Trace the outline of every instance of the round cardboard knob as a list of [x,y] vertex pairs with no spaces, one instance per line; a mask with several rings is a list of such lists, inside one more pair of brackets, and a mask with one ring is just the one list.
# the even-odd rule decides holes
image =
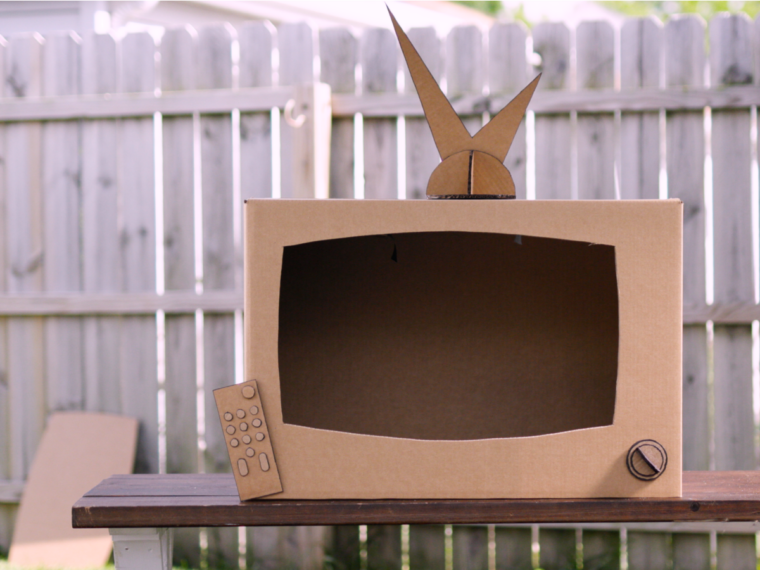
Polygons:
[[643,440],[636,443],[630,448],[627,458],[627,466],[632,475],[638,479],[648,481],[656,479],[665,471],[667,464],[667,454],[664,447],[659,443],[653,440]]

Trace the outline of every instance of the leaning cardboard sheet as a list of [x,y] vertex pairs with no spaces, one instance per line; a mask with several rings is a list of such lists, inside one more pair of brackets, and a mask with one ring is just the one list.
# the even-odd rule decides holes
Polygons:
[[263,497],[290,499],[675,497],[681,495],[681,409],[682,205],[680,201],[518,201],[504,160],[539,78],[534,81],[474,136],[470,136],[401,28],[392,20],[442,160],[430,178],[427,201],[251,200],[245,204],[245,382],[215,391],[215,395],[241,500]]

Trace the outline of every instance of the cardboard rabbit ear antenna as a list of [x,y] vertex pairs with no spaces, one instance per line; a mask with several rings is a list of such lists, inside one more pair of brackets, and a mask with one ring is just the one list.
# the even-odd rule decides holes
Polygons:
[[472,138],[407,36],[389,9],[388,10],[396,33],[439,153],[443,161],[431,176],[427,189],[427,195],[431,198],[514,198],[516,194],[513,180],[507,168],[502,164],[507,154],[540,78],[540,74]]

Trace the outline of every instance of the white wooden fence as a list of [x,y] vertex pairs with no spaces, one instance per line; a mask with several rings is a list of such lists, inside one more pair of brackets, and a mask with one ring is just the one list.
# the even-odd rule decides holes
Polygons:
[[[147,34],[77,37],[71,33],[13,36],[2,42],[0,125],[0,543],[7,549],[18,497],[50,411],[80,409],[129,414],[141,419],[137,472],[226,471],[229,465],[210,391],[241,378],[241,200],[248,197],[320,195],[374,198],[423,198],[428,176],[439,160],[408,77],[399,87],[400,51],[390,30],[369,29],[358,39],[342,28],[313,32],[308,26],[250,23],[235,31],[227,26],[169,29],[158,44]],[[605,23],[586,22],[571,30],[561,23],[541,23],[528,32],[518,24],[497,24],[485,34],[475,27],[456,28],[442,41],[431,28],[408,33],[471,129],[475,129],[533,77],[525,43],[541,56],[542,82],[506,161],[521,198],[624,199],[674,197],[684,200],[684,468],[689,469],[756,469],[757,463],[758,231],[757,106],[760,102],[760,22],[721,14],[707,25],[697,17],[674,17],[664,26],[651,19],[628,20],[618,32]],[[410,569],[603,568],[756,568],[755,534],[667,533],[643,530],[417,526],[409,527],[179,530],[176,558],[211,567],[319,567],[323,562],[338,569]],[[307,122],[293,128],[282,114],[292,98]],[[329,191],[321,171],[330,132]],[[323,119],[329,104],[332,108],[331,129]]]

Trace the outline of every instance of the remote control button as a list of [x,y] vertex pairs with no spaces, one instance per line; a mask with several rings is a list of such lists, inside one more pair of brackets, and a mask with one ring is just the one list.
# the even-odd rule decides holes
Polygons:
[[259,419],[254,419],[252,422],[252,426],[257,428],[261,426],[262,425],[262,421]]
[[265,435],[263,433],[259,432],[260,433],[257,433],[255,437],[257,441],[262,441],[265,439]]
[[248,428],[248,424],[244,422],[242,422],[239,427],[241,431],[246,431]]
[[243,436],[242,439],[245,444],[250,444],[252,440],[251,436],[246,434],[246,435]]
[[264,453],[260,453],[259,455],[259,459],[261,470],[265,472],[269,470],[271,468],[270,467],[267,455]]
[[236,430],[234,426],[231,425],[226,427],[226,432],[231,435],[235,433]]
[[249,447],[249,448],[246,449],[246,455],[249,457],[253,457],[255,454],[255,450]]
[[247,476],[249,472],[247,461],[243,458],[239,458],[237,463],[238,465],[238,470],[241,476]]
[[233,447],[238,447],[239,445],[239,441],[235,438],[234,438],[230,441],[230,445]]
[[232,413],[228,412],[227,411],[224,415],[224,419],[227,421],[232,421],[233,417]]
[[256,406],[252,406],[249,411],[253,415],[257,415],[259,411],[259,408]]
[[251,386],[244,386],[242,390],[242,394],[244,398],[249,399],[253,398],[255,394],[255,389]]
[[236,413],[237,417],[241,419],[245,417],[246,414],[244,410],[240,409],[238,409]]

